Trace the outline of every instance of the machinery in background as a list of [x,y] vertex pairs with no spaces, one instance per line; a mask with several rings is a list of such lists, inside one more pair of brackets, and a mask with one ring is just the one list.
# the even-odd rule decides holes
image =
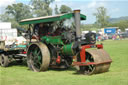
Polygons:
[[19,63],[21,63],[26,56],[27,55],[23,55],[26,53],[26,40],[25,38],[21,36],[17,36],[17,29],[13,28],[12,30],[11,27],[11,23],[1,23],[0,26],[1,24],[0,29],[0,65],[4,67],[7,67],[8,66],[10,62],[15,61]]

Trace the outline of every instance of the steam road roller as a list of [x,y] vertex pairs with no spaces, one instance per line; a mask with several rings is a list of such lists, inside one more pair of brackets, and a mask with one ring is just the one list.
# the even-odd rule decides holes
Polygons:
[[73,13],[66,13],[53,16],[39,17],[36,18],[26,19],[20,21],[20,25],[24,25],[28,24],[28,29],[27,33],[29,38],[28,37],[27,54],[27,62],[29,69],[30,69],[36,72],[45,71],[49,68],[67,69],[68,68],[73,65],[77,70],[77,72],[84,74],[93,74],[105,72],[109,70],[110,65],[112,61],[107,52],[103,49],[103,45],[101,44],[95,44],[96,42],[96,34],[91,32],[87,33],[84,37],[86,37],[83,39],[81,38],[80,21],[86,20],[86,16],[85,15],[80,13],[80,10],[74,10]]

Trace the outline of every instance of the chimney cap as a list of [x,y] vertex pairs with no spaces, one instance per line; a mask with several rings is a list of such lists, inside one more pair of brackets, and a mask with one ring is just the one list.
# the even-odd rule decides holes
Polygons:
[[76,9],[78,10],[74,10],[74,13],[80,13],[80,9]]

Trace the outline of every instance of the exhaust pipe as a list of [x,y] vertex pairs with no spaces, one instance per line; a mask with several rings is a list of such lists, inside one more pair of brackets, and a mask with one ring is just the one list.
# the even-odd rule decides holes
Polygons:
[[78,42],[82,41],[81,40],[81,35],[80,22],[80,10],[74,10],[74,17],[75,21],[76,33],[76,37]]

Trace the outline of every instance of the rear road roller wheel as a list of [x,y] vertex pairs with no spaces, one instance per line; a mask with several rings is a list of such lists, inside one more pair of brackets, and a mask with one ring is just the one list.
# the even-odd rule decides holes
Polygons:
[[0,63],[2,67],[7,67],[9,63],[9,61],[8,56],[7,56],[3,54],[1,55],[0,56]]
[[[111,62],[105,63],[103,63],[102,62],[112,61],[111,60],[108,54],[109,53],[105,53],[107,52],[102,49],[88,49],[86,52],[86,62],[87,62],[101,63],[102,64],[97,64],[97,65],[80,66],[78,66],[76,67],[79,73],[85,74],[88,75],[100,73],[108,71],[110,66]],[[80,60],[80,56],[78,53],[77,60],[78,62],[82,61]]]
[[29,46],[27,54],[27,61],[28,67],[32,70],[36,72],[43,71],[47,70],[49,66],[50,62],[50,53],[46,45],[40,42],[41,43],[34,43]]

